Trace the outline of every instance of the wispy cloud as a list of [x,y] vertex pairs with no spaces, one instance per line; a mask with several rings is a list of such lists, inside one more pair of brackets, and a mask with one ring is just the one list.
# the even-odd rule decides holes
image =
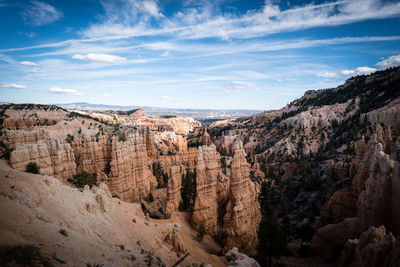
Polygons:
[[2,83],[1,85],[0,83],[0,87],[3,88],[7,88],[22,89],[23,89],[27,87],[24,85],[20,85],[13,83]]
[[158,97],[164,100],[173,101],[183,101],[183,99],[181,98],[177,98],[170,96],[162,95],[164,96],[160,96]]
[[226,92],[239,91],[243,89],[246,89],[259,90],[255,83],[251,83],[243,81],[233,81],[231,82],[223,85],[224,91]]
[[57,87],[52,87],[48,89],[49,92],[57,94],[69,94],[79,96],[84,95],[78,92],[74,89],[68,89],[62,88],[55,86]]
[[[156,2],[148,1],[124,1],[102,3],[106,12],[106,19],[102,22],[92,25],[81,33],[86,38],[98,38],[114,36],[125,38],[139,36],[163,36],[172,35],[179,38],[197,39],[215,37],[223,40],[234,39],[244,39],[268,35],[274,33],[291,31],[326,26],[342,25],[364,20],[394,17],[400,15],[400,3],[392,2],[385,2],[378,0],[342,0],[319,4],[314,3],[282,10],[271,1],[266,1],[264,6],[259,10],[253,10],[239,16],[234,13],[217,13],[213,5],[207,4],[199,8],[188,7],[175,13],[172,17],[165,17],[160,13]],[[149,20],[155,17],[161,19],[155,24]]]
[[86,60],[94,62],[108,63],[112,64],[113,63],[117,63],[121,62],[126,61],[126,58],[118,56],[106,54],[96,54],[90,53],[85,55],[77,54],[72,56],[73,59],[84,60]]
[[25,23],[34,26],[39,26],[52,23],[62,18],[63,14],[53,6],[47,3],[38,1],[31,1],[30,4],[25,9],[22,13],[22,17]]
[[381,61],[376,64],[378,66],[383,69],[389,68],[392,67],[399,66],[400,64],[400,53],[399,55],[395,55]]
[[21,61],[20,64],[26,66],[39,66],[39,65],[31,61]]

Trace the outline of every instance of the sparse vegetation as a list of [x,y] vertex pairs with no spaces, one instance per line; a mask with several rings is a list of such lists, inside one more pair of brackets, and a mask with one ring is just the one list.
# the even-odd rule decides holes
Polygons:
[[73,136],[69,134],[68,134],[65,141],[70,144],[73,142],[74,138],[74,136]]
[[26,165],[26,172],[35,174],[39,174],[40,172],[40,166],[35,162],[31,162]]
[[196,237],[197,241],[201,242],[203,239],[206,232],[206,230],[203,223],[201,224],[200,224],[198,232]]
[[83,188],[85,185],[89,185],[91,187],[94,185],[96,185],[96,177],[95,177],[91,174],[85,171],[83,171],[83,172],[74,176],[74,179],[70,179],[69,181],[79,188]]

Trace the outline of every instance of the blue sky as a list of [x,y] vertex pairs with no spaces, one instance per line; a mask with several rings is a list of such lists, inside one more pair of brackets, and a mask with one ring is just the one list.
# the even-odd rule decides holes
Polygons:
[[335,87],[353,75],[364,74],[400,64],[400,1],[376,0],[299,1],[189,0],[185,1],[129,0],[102,1],[88,0],[31,0],[0,0],[0,101],[14,102],[49,103],[87,102],[108,104],[189,108],[243,109],[276,109],[301,96],[306,90]]

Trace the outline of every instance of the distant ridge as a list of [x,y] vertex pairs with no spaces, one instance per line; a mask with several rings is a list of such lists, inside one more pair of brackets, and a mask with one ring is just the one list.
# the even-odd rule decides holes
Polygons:
[[143,108],[146,114],[151,115],[155,115],[162,116],[166,115],[185,116],[192,117],[196,119],[221,119],[236,118],[244,116],[248,116],[262,112],[262,110],[229,109],[188,109],[155,107],[145,106],[143,107],[134,105],[130,106],[99,104],[93,104],[85,102],[77,102],[73,103],[54,104],[67,109],[88,110],[95,111],[118,110],[128,111],[140,108]]

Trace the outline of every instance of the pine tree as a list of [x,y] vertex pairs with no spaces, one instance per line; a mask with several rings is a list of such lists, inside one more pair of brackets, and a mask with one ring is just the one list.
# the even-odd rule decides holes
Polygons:
[[263,182],[261,186],[261,190],[259,198],[260,204],[261,209],[262,219],[259,226],[258,237],[258,259],[259,263],[263,266],[271,266],[272,257],[278,257],[284,254],[286,246],[286,235],[276,218],[271,207],[270,200],[269,189],[267,183]]
[[195,197],[196,193],[196,172],[187,171],[186,175],[182,175],[181,195],[183,203],[183,209],[189,211],[193,210]]

